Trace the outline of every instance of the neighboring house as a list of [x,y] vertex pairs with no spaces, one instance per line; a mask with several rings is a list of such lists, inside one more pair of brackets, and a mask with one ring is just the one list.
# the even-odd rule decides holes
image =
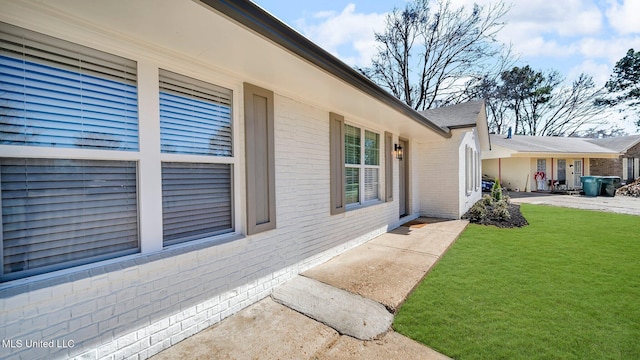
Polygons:
[[590,162],[591,171],[593,175],[612,176],[620,176],[623,182],[629,183],[640,177],[640,135],[631,135],[629,136],[615,137],[600,139],[593,139],[589,141],[600,146],[613,150],[621,154],[618,158],[612,159],[591,159]]
[[558,187],[562,189],[578,189],[582,187],[580,177],[584,175],[591,175],[590,162],[594,159],[614,159],[620,156],[618,152],[592,143],[583,138],[530,136],[515,135],[510,138],[504,135],[491,134],[491,151],[482,152],[483,174],[491,178],[496,178],[500,179],[502,186],[513,190],[524,191],[543,191]]
[[0,358],[146,358],[270,295],[272,290],[297,274],[421,215],[458,218],[480,197],[480,150],[488,146],[484,105],[476,102],[461,123],[430,121],[249,1],[183,0],[96,1],[74,0],[44,1],[4,1],[0,15],[0,173],[2,218],[0,284]]

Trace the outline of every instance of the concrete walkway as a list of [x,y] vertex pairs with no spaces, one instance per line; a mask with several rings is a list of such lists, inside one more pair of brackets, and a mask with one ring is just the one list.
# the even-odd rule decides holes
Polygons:
[[589,197],[582,195],[567,195],[543,193],[519,193],[511,192],[510,195],[513,203],[526,203],[547,205],[582,209],[611,212],[634,215],[640,215],[640,198],[629,197],[625,196],[606,197],[602,196],[593,197]]
[[172,359],[384,359],[447,359],[449,358],[423,345],[394,332],[389,327],[394,313],[424,276],[442,256],[468,224],[464,220],[443,221],[436,219],[420,218],[411,225],[401,227],[342,254],[286,283],[276,290],[273,295],[156,355],[153,360]]

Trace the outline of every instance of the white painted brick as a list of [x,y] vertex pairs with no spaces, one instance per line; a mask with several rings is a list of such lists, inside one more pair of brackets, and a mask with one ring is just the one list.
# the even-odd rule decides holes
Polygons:
[[136,332],[132,332],[132,333],[127,334],[118,338],[116,342],[117,342],[117,348],[120,349],[127,347],[134,343],[138,340],[137,334]]
[[118,343],[117,341],[113,341],[101,346],[97,349],[97,358],[101,359],[116,352],[118,348]]
[[170,323],[169,319],[165,318],[150,325],[147,329],[147,334],[153,334],[165,329],[169,327]]
[[91,360],[98,359],[98,351],[97,349],[93,349],[93,350],[88,351],[78,355],[74,356],[73,359],[82,360]]
[[100,358],[100,360],[115,360],[115,354],[111,353],[113,354],[106,355],[105,357]]

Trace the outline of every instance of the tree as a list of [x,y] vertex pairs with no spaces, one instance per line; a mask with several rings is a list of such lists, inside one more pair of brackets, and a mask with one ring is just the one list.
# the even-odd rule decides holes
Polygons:
[[386,17],[386,29],[381,33],[376,33],[375,38],[378,44],[378,51],[372,60],[372,66],[357,69],[367,77],[416,110],[428,109],[440,105],[456,103],[464,101],[463,95],[471,93],[467,89],[480,85],[484,79],[492,76],[487,74],[492,71],[498,75],[501,71],[496,69],[496,64],[501,64],[504,46],[497,42],[495,36],[504,24],[501,20],[508,10],[502,2],[484,7],[475,4],[471,10],[464,7],[453,8],[448,0],[412,0],[401,10],[396,8]]
[[558,79],[560,75],[556,72],[551,72],[547,74],[531,69],[528,65],[521,68],[515,67],[509,71],[503,72],[501,77],[502,83],[498,89],[496,94],[502,101],[506,102],[511,110],[514,117],[515,130],[515,134],[537,134],[541,115],[540,112],[542,107],[551,100],[551,94],[553,90],[559,83]]
[[595,86],[592,77],[582,74],[569,86],[561,86],[564,80],[558,72],[551,70],[546,72],[533,70],[528,65],[523,67],[515,67],[502,73],[500,79],[489,92],[490,96],[488,102],[492,107],[504,109],[498,119],[489,118],[492,129],[504,130],[506,124],[513,126],[515,134],[545,136],[571,136],[586,126],[599,124],[602,120],[605,108],[599,105],[597,101],[603,94],[604,90]]
[[[601,100],[605,105],[614,106],[622,105],[627,107],[632,110],[639,110],[640,106],[640,51],[636,52],[631,48],[622,59],[617,62],[614,68],[613,73],[606,85],[608,91],[610,96]],[[640,129],[640,111],[637,112],[638,118],[636,124]]]

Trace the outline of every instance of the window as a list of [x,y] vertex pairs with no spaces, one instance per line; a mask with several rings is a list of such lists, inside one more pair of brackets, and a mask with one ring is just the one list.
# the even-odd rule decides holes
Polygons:
[[[0,23],[0,142],[0,147],[9,145],[6,157],[0,159],[1,212],[0,253],[0,280],[5,281],[134,253],[139,250],[137,168],[135,157],[139,148],[137,76],[137,65],[134,61],[4,23]],[[129,153],[122,155],[127,161],[110,159],[114,150]],[[28,147],[39,149],[35,153],[46,153],[48,159],[29,158],[34,151]],[[91,155],[84,156],[83,149],[92,149]],[[89,156],[94,160],[85,160]]]
[[357,127],[345,124],[344,129],[345,163],[345,185],[346,205],[371,202],[379,199],[380,146],[380,134],[367,130],[363,130]]
[[182,163],[162,163],[162,188],[163,224],[164,244],[168,245],[227,232],[233,230],[232,211],[232,198],[231,194],[232,184],[231,164]]
[[465,189],[467,194],[471,194],[473,187],[473,169],[472,148],[466,144],[465,149]]
[[162,162],[162,192],[163,242],[165,246],[233,231],[233,195],[232,166],[232,126],[231,107],[232,91],[218,86],[161,69],[159,74],[160,118],[160,141],[162,153],[178,154],[183,161]]
[[232,157],[232,132],[231,107],[232,91],[218,86],[160,69],[160,108],[161,150],[164,153],[191,154],[199,155]]
[[474,170],[475,168],[474,175],[474,188],[476,191],[480,190],[481,180],[481,164],[480,155],[479,151],[474,151]]
[[6,158],[0,160],[0,174],[2,194],[2,280],[8,280],[133,253],[138,251],[137,195],[136,190],[136,163],[127,161],[104,161],[41,159],[24,159]]
[[0,105],[0,144],[13,145],[73,148],[85,148],[134,151],[138,149],[138,119],[137,106],[136,63],[130,60],[0,22],[0,90],[2,94]]
[[537,159],[537,172],[546,172],[546,159]]

